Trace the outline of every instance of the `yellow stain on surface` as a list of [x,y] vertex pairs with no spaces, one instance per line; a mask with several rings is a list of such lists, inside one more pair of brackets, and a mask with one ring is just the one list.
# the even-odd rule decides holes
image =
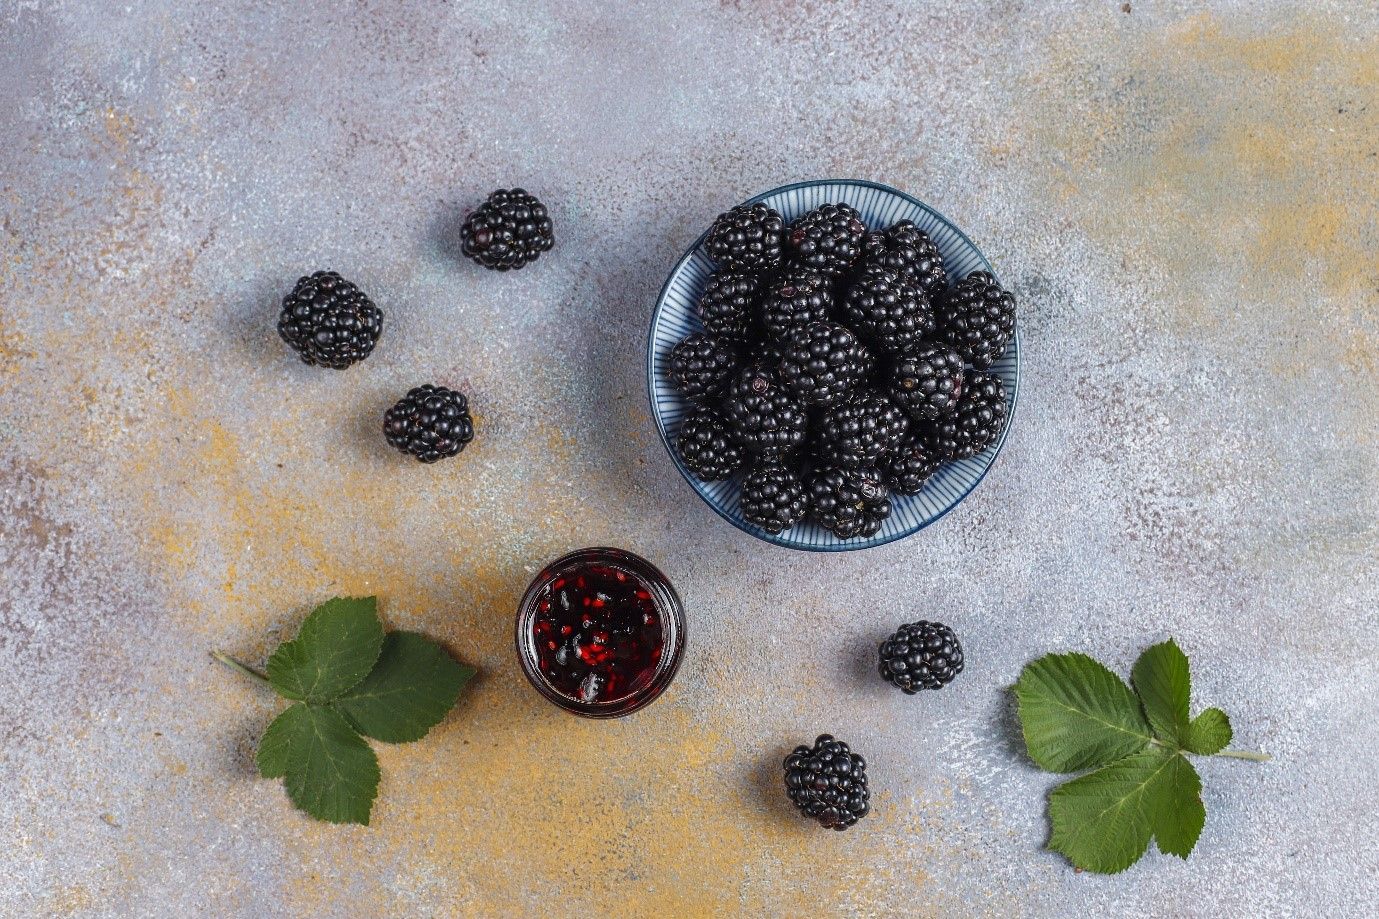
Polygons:
[[53,895],[49,905],[53,915],[65,917],[83,915],[96,908],[97,904],[97,899],[89,889],[80,885],[70,885],[60,889]]
[[[1045,100],[1074,99],[1071,117],[1021,124],[1032,140],[1056,152],[1064,167],[1054,182],[1075,192],[1061,196],[1079,216],[1078,224],[1107,251],[1130,249],[1132,257],[1158,261],[1166,292],[1177,302],[1176,318],[1187,326],[1213,327],[1230,322],[1255,301],[1286,302],[1290,309],[1309,300],[1309,290],[1332,299],[1347,318],[1379,312],[1379,194],[1379,41],[1355,38],[1330,19],[1297,17],[1284,27],[1250,33],[1203,12],[1155,33],[1112,41],[1108,48],[1053,44],[1033,85]],[[1209,271],[1239,282],[1243,303],[1197,296],[1183,287]]]
[[4,316],[0,314],[0,385],[4,385],[3,377],[14,376],[20,372],[22,362],[34,358],[35,354],[26,347],[26,339],[24,335],[7,324]]
[[[241,793],[273,800],[268,827],[287,865],[316,865],[314,878],[294,869],[283,889],[289,912],[405,912],[415,903],[445,902],[453,915],[521,914],[541,902],[558,903],[555,915],[646,915],[801,914],[821,901],[870,908],[910,906],[931,877],[925,867],[883,857],[867,847],[893,834],[907,845],[952,806],[947,802],[913,805],[884,795],[864,834],[829,834],[797,816],[780,792],[780,750],[740,747],[734,738],[759,733],[752,707],[718,691],[686,701],[684,676],[654,705],[630,718],[598,723],[566,715],[539,698],[524,681],[512,650],[511,622],[531,567],[566,549],[589,522],[578,508],[561,517],[535,497],[530,517],[434,504],[415,485],[445,477],[441,466],[409,479],[413,467],[401,462],[386,476],[357,460],[304,476],[281,470],[264,455],[287,431],[245,431],[194,387],[173,387],[146,424],[146,449],[125,458],[125,475],[143,482],[161,477],[166,492],[151,510],[154,534],[144,545],[152,569],[165,572],[176,627],[208,648],[227,642],[255,661],[293,631],[311,604],[333,594],[380,594],[383,618],[393,627],[420,628],[481,669],[455,711],[420,744],[376,746],[384,775],[371,826],[366,830],[319,825],[291,810],[279,784],[243,775]],[[262,716],[254,692],[206,692],[199,696],[196,720],[215,726]],[[437,532],[453,534],[430,547],[395,519],[423,509],[436,514]],[[343,866],[362,866],[391,880],[387,885],[350,883]],[[209,783],[226,778],[183,774],[172,760],[167,766],[180,781]],[[505,542],[514,527],[529,527],[517,551]],[[560,478],[568,459],[555,449],[551,476]],[[483,476],[476,462],[465,472]]]

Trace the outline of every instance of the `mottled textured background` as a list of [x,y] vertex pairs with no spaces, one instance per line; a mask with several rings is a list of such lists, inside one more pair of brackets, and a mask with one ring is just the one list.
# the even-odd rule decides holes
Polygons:
[[[1379,906],[1375,692],[1379,692],[1379,11],[1363,3],[958,3],[341,3],[0,2],[0,915],[805,915],[1373,915]],[[768,547],[722,524],[679,478],[652,431],[642,374],[647,317],[671,262],[720,209],[761,190],[806,177],[872,177],[927,199],[970,232],[1021,298],[1025,359],[1020,410],[1004,453],[978,492],[932,530],[884,549],[821,558]],[[1272,752],[1274,763],[1202,762],[1209,821],[1189,862],[1152,853],[1123,876],[1084,876],[1044,849],[1046,776],[1025,759],[1004,689],[1041,652],[1078,648],[1125,670],[1141,648],[1171,634],[1193,657],[1197,706],[1221,705],[1235,718],[1237,746]],[[370,829],[313,824],[252,768],[256,739],[279,703],[206,655],[217,647],[257,662],[323,597],[377,592],[388,622],[438,636],[483,674],[447,721],[417,745],[379,748],[385,777]],[[557,553],[600,542],[631,548],[662,566],[687,600],[692,638],[679,678],[659,703],[628,720],[596,724],[562,714],[526,687],[509,645],[513,606],[531,574]],[[354,278],[387,312],[376,355],[343,374],[300,365],[274,334],[277,301],[298,275],[327,266]],[[779,788],[779,757],[823,729],[839,733],[870,758],[875,813],[849,834],[829,834],[795,817]],[[515,276],[485,272],[457,256],[456,223],[487,191],[517,183],[550,203],[558,247]],[[377,429],[384,406],[424,380],[464,388],[477,408],[478,440],[461,458],[426,468],[390,452]],[[951,689],[910,699],[873,677],[874,644],[902,619],[941,618],[960,630],[970,664]]]

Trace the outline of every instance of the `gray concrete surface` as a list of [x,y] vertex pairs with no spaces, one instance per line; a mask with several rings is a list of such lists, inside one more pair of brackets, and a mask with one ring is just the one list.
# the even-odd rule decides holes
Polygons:
[[[1374,696],[1379,689],[1379,468],[1379,14],[1367,3],[984,3],[221,3],[0,2],[0,914],[8,916],[530,915],[1361,916],[1379,913]],[[806,177],[870,177],[914,192],[957,220],[999,266],[1021,299],[1026,359],[1020,412],[1005,452],[979,491],[937,527],[885,549],[828,558],[795,554],[756,542],[721,523],[680,480],[652,433],[642,375],[645,323],[671,261],[717,211],[757,191]],[[1243,746],[1273,753],[1274,763],[1203,762],[1208,823],[1188,863],[1152,853],[1123,876],[1084,876],[1044,849],[1046,776],[1024,758],[1003,688],[1039,653],[1078,648],[1126,670],[1141,647],[1174,635],[1195,664],[1197,706],[1224,706]],[[380,595],[388,622],[438,635],[483,674],[450,718],[419,745],[381,749],[384,783],[370,829],[309,823],[252,767],[254,745],[277,703],[206,656],[215,647],[258,661],[323,597],[365,592]],[[688,603],[692,640],[678,681],[654,707],[621,723],[588,723],[563,715],[526,688],[508,643],[511,612],[532,571],[568,548],[605,542],[636,550],[667,570]],[[299,274],[329,265],[357,281],[387,312],[384,339],[371,360],[341,375],[303,367],[274,336],[276,301]],[[876,812],[853,832],[832,836],[795,818],[778,788],[778,756],[823,729],[847,738],[871,760]],[[553,209],[558,248],[518,275],[489,274],[457,257],[456,220],[494,186],[531,188]],[[466,389],[478,411],[479,440],[458,460],[423,468],[391,453],[376,430],[381,410],[410,385],[430,380]],[[952,689],[911,699],[871,676],[873,644],[902,619],[943,619],[960,630],[970,665]]]

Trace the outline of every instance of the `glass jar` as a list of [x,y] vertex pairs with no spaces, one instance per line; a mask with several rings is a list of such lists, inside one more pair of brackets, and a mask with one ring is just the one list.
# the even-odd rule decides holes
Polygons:
[[682,657],[685,635],[683,604],[665,575],[644,559],[620,549],[599,547],[577,550],[552,562],[534,578],[519,604],[516,622],[516,647],[525,676],[547,700],[567,711],[586,717],[602,718],[624,716],[654,701],[674,677]]

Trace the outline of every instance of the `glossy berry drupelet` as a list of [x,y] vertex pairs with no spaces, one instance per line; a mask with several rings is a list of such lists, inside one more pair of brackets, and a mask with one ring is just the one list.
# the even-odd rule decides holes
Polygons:
[[815,431],[817,452],[826,462],[848,468],[860,468],[874,465],[883,455],[898,447],[909,430],[910,420],[891,400],[881,393],[869,389],[857,392],[824,410],[818,418]]
[[929,298],[915,285],[905,280],[894,270],[877,265],[868,265],[857,274],[843,299],[843,311],[849,323],[857,332],[884,352],[896,353],[916,344],[932,335],[936,326]]
[[826,276],[814,270],[791,268],[785,271],[763,290],[761,301],[761,321],[768,338],[783,342],[799,329],[811,323],[827,320],[833,305],[832,281]]
[[846,273],[858,259],[862,252],[866,228],[858,212],[847,204],[826,204],[801,216],[791,223],[786,232],[786,238],[794,263],[799,266],[836,276]]
[[755,466],[743,481],[740,502],[742,513],[747,522],[772,534],[777,534],[797,524],[807,516],[809,505],[802,481],[795,469],[777,462],[763,461]]
[[861,383],[868,372],[870,359],[866,349],[852,332],[844,326],[828,322],[815,322],[796,330],[782,348],[782,356],[779,365],[781,379],[785,386],[805,404],[813,406],[829,406],[841,400]]
[[864,758],[850,751],[849,746],[827,734],[818,735],[813,746],[799,745],[784,761],[785,785],[788,796],[798,809],[827,829],[846,830],[869,812],[869,792]]
[[748,357],[745,365],[761,367],[774,372],[778,369],[784,358],[783,344],[768,339],[760,342],[754,351]]
[[879,646],[879,672],[884,679],[910,695],[924,689],[941,689],[962,672],[964,665],[963,651],[954,630],[940,623],[921,621],[902,626]]
[[924,443],[933,455],[943,460],[967,458],[983,451],[995,441],[1005,423],[1009,409],[1003,384],[999,378],[986,372],[969,370],[964,381],[964,390],[954,414],[938,419],[925,430],[923,435]]
[[956,410],[963,386],[965,371],[964,361],[957,352],[944,345],[921,345],[901,353],[896,359],[891,369],[888,392],[892,400],[916,420],[929,421],[951,413]]
[[863,260],[865,264],[881,266],[895,271],[905,280],[917,286],[932,299],[947,289],[948,278],[937,245],[921,230],[908,220],[896,223],[886,230],[867,234],[863,246]]
[[941,461],[928,450],[921,438],[911,432],[896,449],[883,455],[877,463],[877,470],[888,488],[896,495],[917,495],[931,476],[937,471]]
[[756,275],[741,271],[721,271],[710,278],[698,303],[698,311],[705,330],[712,335],[738,340],[746,340],[753,337],[757,299],[760,287],[760,280]]
[[760,272],[772,270],[781,264],[784,221],[779,212],[762,203],[739,205],[720,215],[712,225],[705,241],[706,254],[723,268]]
[[443,387],[427,384],[411,390],[385,413],[383,429],[388,442],[400,451],[411,454],[423,463],[430,463],[460,453],[474,438],[474,429],[466,398],[462,393]]
[[807,490],[810,502],[811,515],[818,524],[841,539],[869,537],[876,534],[892,511],[889,491],[875,469],[846,469],[838,467],[826,467],[816,471],[808,481]]
[[1016,310],[1015,297],[1002,288],[992,275],[986,272],[973,272],[938,300],[936,313],[940,336],[977,369],[986,369],[1002,357],[1013,334]]
[[804,406],[783,387],[776,371],[757,365],[749,365],[737,374],[729,386],[724,404],[724,412],[740,441],[749,451],[778,459],[799,448],[806,440],[807,416]]
[[502,271],[519,269],[536,260],[541,253],[551,249],[554,242],[552,223],[546,208],[537,198],[520,188],[494,190],[478,208],[468,215],[461,229],[462,253],[487,269]]
[[727,421],[719,411],[706,407],[685,418],[676,439],[677,449],[686,467],[701,481],[710,482],[729,478],[744,464],[745,452],[738,443]]
[[370,355],[381,333],[382,312],[360,289],[333,271],[318,271],[297,281],[292,291],[284,297],[277,329],[282,339],[297,352],[304,363],[342,370]]
[[673,348],[669,356],[668,377],[682,395],[691,400],[710,400],[721,396],[729,380],[740,364],[740,357],[733,341],[695,332],[684,339]]

